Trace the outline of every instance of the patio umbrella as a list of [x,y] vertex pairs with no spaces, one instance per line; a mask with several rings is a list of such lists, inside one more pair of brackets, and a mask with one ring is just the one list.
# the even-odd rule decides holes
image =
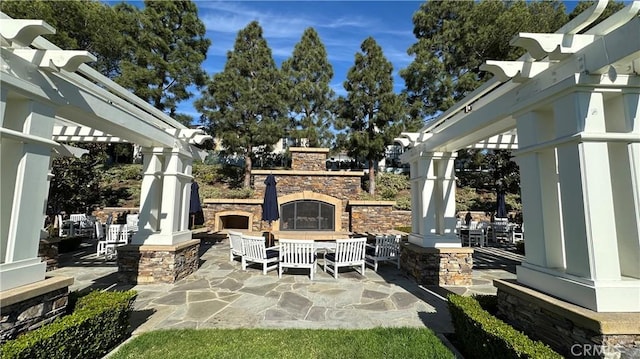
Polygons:
[[496,217],[499,218],[507,218],[508,214],[507,215],[505,196],[505,192],[501,190],[499,190],[497,194],[497,202]]
[[191,229],[195,225],[199,225],[204,224],[204,217],[203,212],[200,201],[199,190],[199,186],[196,181],[192,181],[191,187],[190,200],[189,210],[190,218],[191,219],[189,228]]
[[269,174],[264,182],[266,186],[262,208],[262,220],[269,222],[269,241],[271,241],[271,236],[270,231],[272,222],[279,219],[279,210],[277,194],[275,177],[273,174]]

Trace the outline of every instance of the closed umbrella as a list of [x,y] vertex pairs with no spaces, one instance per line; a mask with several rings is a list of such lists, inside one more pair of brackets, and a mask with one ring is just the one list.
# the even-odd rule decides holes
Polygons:
[[189,210],[190,218],[191,219],[189,228],[191,229],[196,225],[200,225],[204,224],[204,217],[203,212],[200,201],[199,190],[199,186],[196,181],[192,181],[191,187],[190,200]]
[[[262,220],[269,222],[269,230],[271,230],[271,223],[274,221],[279,219],[279,210],[275,177],[273,174],[269,174],[264,182],[266,186],[262,208]],[[269,232],[269,241],[271,241],[271,236]]]
[[497,202],[496,217],[499,218],[507,218],[508,214],[507,215],[505,196],[505,192],[501,190],[497,192]]

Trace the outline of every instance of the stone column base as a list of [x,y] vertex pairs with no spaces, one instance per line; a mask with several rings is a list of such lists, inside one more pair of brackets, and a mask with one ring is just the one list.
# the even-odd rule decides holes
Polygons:
[[117,247],[118,278],[121,282],[133,284],[173,283],[195,272],[199,266],[199,253],[200,239],[186,241],[175,245],[129,245]]
[[499,316],[517,329],[522,331],[530,337],[542,341],[559,353],[570,358],[640,358],[640,313],[610,313],[596,312],[561,300],[520,284],[513,280],[494,280],[494,284],[497,288],[498,312]]
[[472,285],[473,249],[469,248],[443,248],[421,247],[411,243],[403,243],[401,246],[401,266],[407,273],[415,278],[418,284],[429,285],[436,285],[465,286]]
[[0,344],[15,338],[19,335],[38,328],[51,322],[58,317],[64,314],[68,301],[69,286],[73,284],[74,279],[70,277],[59,277],[49,277],[44,280],[0,292]]

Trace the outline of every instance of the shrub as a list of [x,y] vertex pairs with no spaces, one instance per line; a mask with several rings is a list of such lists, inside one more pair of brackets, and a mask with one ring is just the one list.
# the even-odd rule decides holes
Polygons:
[[[532,340],[528,337],[489,313],[483,309],[478,299],[471,297],[465,297],[453,294],[448,296],[448,305],[455,331],[457,340],[461,345],[463,353],[473,353],[475,358],[561,358],[563,357],[541,342]],[[490,303],[487,298],[480,299],[485,305]]]
[[232,189],[227,192],[225,197],[228,198],[243,199],[252,197],[254,192],[251,188],[238,188],[236,189]]
[[393,200],[400,191],[410,189],[410,183],[407,175],[401,174],[396,174],[383,172],[379,172],[376,177],[376,189],[381,198],[387,200]]
[[[94,291],[85,296],[78,299],[72,314],[57,319],[53,322],[5,343],[0,349],[0,357],[5,359],[20,358],[100,358],[126,338],[129,318],[133,303],[137,295],[135,291],[117,292],[104,292]],[[75,301],[76,297],[70,295],[70,301]]]
[[401,210],[411,210],[411,198],[407,196],[401,196],[403,197],[398,197],[396,200],[396,204],[394,205],[394,209]]

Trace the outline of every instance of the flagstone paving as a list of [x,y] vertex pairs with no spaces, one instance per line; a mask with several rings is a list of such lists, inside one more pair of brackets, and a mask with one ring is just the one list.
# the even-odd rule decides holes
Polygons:
[[61,256],[61,267],[49,274],[73,276],[76,280],[70,289],[77,290],[86,288],[116,290],[135,289],[138,293],[131,322],[134,335],[153,330],[175,328],[296,328],[349,329],[379,327],[428,327],[439,333],[449,333],[453,330],[446,304],[445,295],[451,292],[468,295],[473,293],[496,294],[492,282],[493,278],[515,278],[515,265],[524,258],[502,248],[489,247],[476,249],[472,287],[454,287],[420,286],[409,276],[391,265],[380,265],[378,273],[367,267],[364,276],[354,270],[341,270],[338,280],[323,271],[319,264],[313,282],[309,278],[308,270],[288,270],[279,279],[276,269],[263,276],[261,269],[252,267],[243,272],[239,261],[229,262],[227,240],[219,242],[203,242],[201,246],[201,266],[196,273],[173,284],[161,284],[128,286],[117,283],[117,267],[114,262],[95,257],[91,247],[84,253]]

